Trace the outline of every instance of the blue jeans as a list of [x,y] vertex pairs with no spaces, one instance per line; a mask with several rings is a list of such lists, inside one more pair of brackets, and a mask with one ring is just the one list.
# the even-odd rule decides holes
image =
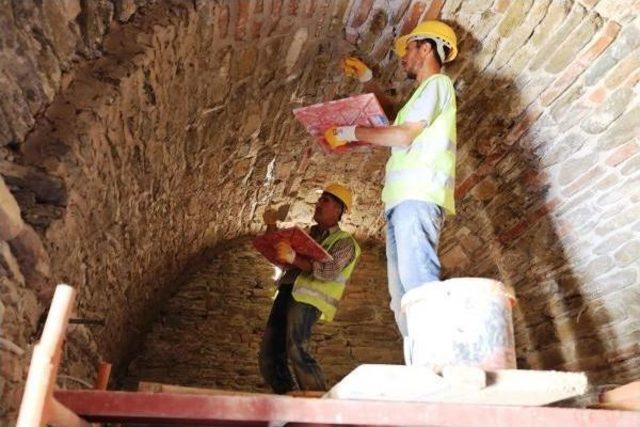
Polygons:
[[389,293],[391,298],[390,306],[395,316],[398,327],[404,338],[407,334],[406,320],[401,312],[401,299],[406,292],[425,283],[440,280],[440,264],[437,253],[439,238],[444,219],[444,213],[441,207],[436,204],[422,201],[409,200],[400,203],[386,212],[387,226],[386,251]]
[[308,351],[308,343],[312,332],[312,328],[319,318],[321,313],[317,308],[311,305],[295,301],[292,295],[292,284],[282,284],[279,289],[278,294],[275,300],[264,332],[259,355],[260,373],[276,394],[283,394],[294,389],[295,385],[289,366],[290,361],[297,384],[301,390],[310,390],[319,391],[327,389],[324,377],[319,365]]

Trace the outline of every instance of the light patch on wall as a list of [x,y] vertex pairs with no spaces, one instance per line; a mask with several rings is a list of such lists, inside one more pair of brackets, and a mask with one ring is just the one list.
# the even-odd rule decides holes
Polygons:
[[275,161],[275,156],[268,165],[265,178],[264,183],[265,186],[269,185],[273,180],[274,179]]
[[274,273],[272,277],[274,281],[277,281],[281,276],[283,271],[277,266],[274,266]]
[[297,62],[303,47],[308,37],[308,30],[305,28],[300,28],[295,34],[287,52],[285,63],[287,69],[287,73],[290,73]]

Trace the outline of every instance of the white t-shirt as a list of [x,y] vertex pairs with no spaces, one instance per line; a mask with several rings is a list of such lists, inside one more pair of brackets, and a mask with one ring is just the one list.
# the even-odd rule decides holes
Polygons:
[[449,77],[443,74],[440,74],[430,79],[419,98],[415,100],[411,109],[406,114],[404,122],[425,122],[428,127],[434,121],[447,105],[450,99],[454,95],[449,84]]

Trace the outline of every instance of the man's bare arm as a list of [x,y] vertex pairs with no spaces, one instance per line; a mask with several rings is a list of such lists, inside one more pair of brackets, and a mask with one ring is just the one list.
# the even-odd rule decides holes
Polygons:
[[355,135],[359,141],[366,141],[374,145],[386,147],[409,147],[413,141],[422,131],[426,127],[426,122],[411,122],[396,126],[392,126],[385,128],[378,128],[357,126],[355,130]]

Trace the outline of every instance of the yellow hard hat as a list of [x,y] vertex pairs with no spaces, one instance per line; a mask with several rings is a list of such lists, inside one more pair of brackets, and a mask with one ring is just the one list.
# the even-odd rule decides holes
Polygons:
[[323,191],[331,194],[344,203],[346,210],[350,210],[352,206],[353,198],[352,191],[347,187],[343,185],[336,183],[330,183]]
[[458,52],[457,45],[457,38],[452,28],[443,22],[435,20],[430,20],[419,23],[409,34],[407,34],[398,38],[395,43],[395,51],[400,58],[404,57],[406,53],[406,48],[409,42],[415,39],[423,39],[427,38],[442,42],[450,49],[447,57],[443,59],[443,62],[450,62],[456,57]]

